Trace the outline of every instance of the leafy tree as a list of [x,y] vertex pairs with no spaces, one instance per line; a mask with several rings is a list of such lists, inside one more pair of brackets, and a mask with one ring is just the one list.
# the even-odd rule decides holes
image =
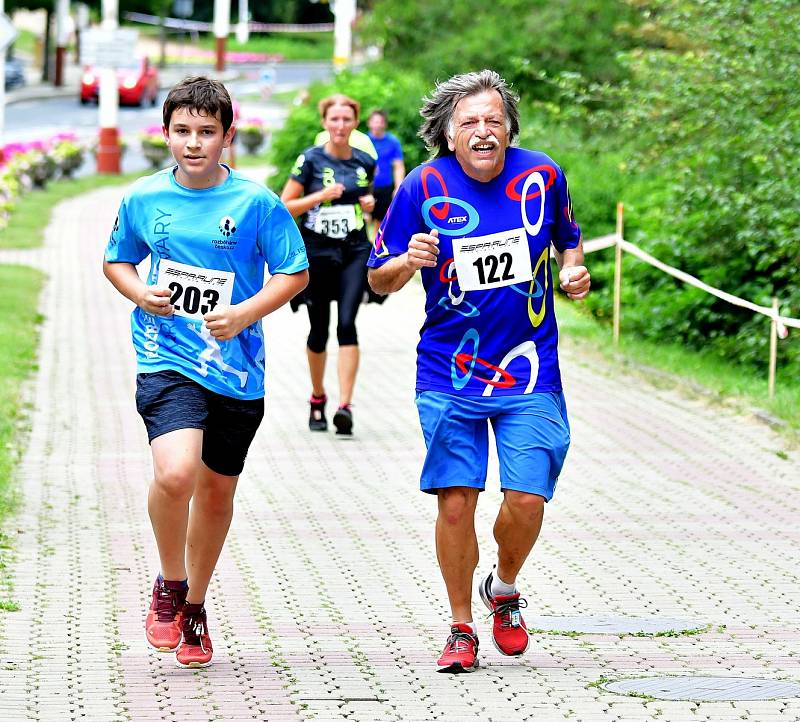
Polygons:
[[622,0],[562,0],[556,3],[545,0],[498,0],[490,4],[479,0],[462,0],[458,2],[423,2],[419,0],[379,0],[361,25],[362,40],[382,45],[386,59],[404,68],[413,68],[432,80],[467,71],[490,67],[501,73],[521,91],[547,96],[551,92],[540,77],[567,71],[578,73],[595,82],[615,82],[621,78],[623,70],[616,59],[617,50],[630,46],[634,41],[629,32],[640,16]]
[[[662,259],[697,276],[710,284],[766,306],[774,294],[783,301],[782,312],[797,316],[800,311],[800,284],[796,283],[800,259],[800,206],[797,201],[796,180],[800,173],[800,97],[797,86],[800,75],[800,45],[796,30],[800,25],[800,5],[793,0],[707,0],[701,4],[684,0],[653,0],[638,3],[657,23],[664,37],[673,38],[673,47],[632,52],[623,58],[631,79],[611,91],[620,110],[606,126],[629,140],[632,168],[649,181],[633,188],[634,223],[639,229],[637,238]],[[669,333],[699,348],[711,346],[723,354],[763,365],[767,340],[767,320],[691,289],[656,271],[643,268],[625,279],[636,305],[626,308],[626,324],[644,334],[660,337]],[[796,343],[782,348],[785,362],[800,359]],[[608,300],[601,292],[592,303],[596,309],[608,312]]]

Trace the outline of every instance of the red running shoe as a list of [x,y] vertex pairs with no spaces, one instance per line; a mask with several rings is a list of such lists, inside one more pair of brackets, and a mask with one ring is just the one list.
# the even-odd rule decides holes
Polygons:
[[182,618],[182,641],[176,653],[176,662],[178,667],[185,668],[198,668],[210,666],[212,660],[213,650],[208,629],[206,611],[202,604],[191,604],[187,603],[184,607]]
[[501,654],[508,656],[517,656],[523,654],[528,648],[530,641],[530,637],[525,623],[519,609],[527,607],[527,601],[520,598],[519,592],[506,596],[502,595],[492,596],[491,589],[493,573],[490,573],[486,579],[479,585],[479,595],[493,617],[493,628],[492,633],[494,645]]
[[479,645],[477,636],[473,634],[469,625],[461,623],[453,623],[450,630],[450,634],[448,638],[442,654],[437,663],[439,672],[446,673],[464,673],[473,672],[479,666],[477,656]]
[[187,592],[187,588],[184,582],[176,581],[165,581],[159,576],[154,583],[151,604],[146,617],[146,637],[149,644],[159,651],[166,652],[174,651],[179,645],[181,638],[181,615]]

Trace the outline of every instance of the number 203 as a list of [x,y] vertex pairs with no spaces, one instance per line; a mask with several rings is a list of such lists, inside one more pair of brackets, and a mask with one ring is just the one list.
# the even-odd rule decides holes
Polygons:
[[[205,289],[201,294],[201,290],[194,286],[186,286],[185,288],[180,284],[176,282],[172,282],[168,285],[172,293],[170,301],[176,312],[182,309],[189,314],[194,314],[198,312],[204,314],[214,310],[219,300],[219,293],[212,289]],[[182,306],[178,303],[183,295]],[[203,299],[207,302],[200,305]]]

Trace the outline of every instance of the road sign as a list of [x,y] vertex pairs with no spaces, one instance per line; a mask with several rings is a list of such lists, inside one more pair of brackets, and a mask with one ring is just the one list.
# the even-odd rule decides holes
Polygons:
[[5,51],[6,48],[13,43],[17,36],[18,32],[12,23],[9,17],[4,13],[0,13],[0,51]]
[[81,35],[83,63],[101,68],[118,68],[129,64],[131,59],[135,57],[138,32],[131,29],[116,29],[92,28]]

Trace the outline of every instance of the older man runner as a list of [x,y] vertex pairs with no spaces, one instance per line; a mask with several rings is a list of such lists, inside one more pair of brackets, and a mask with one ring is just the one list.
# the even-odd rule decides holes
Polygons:
[[590,290],[590,276],[584,265],[580,230],[573,217],[567,181],[560,167],[545,153],[511,147],[519,132],[518,99],[496,72],[485,70],[454,77],[438,85],[420,110],[424,120],[420,133],[435,158],[412,171],[402,184],[377,235],[368,265],[371,286],[378,294],[399,291],[419,269],[426,294],[426,316],[418,349],[416,400],[427,451],[421,477],[421,490],[437,495],[436,550],[452,611],[450,634],[437,667],[441,672],[471,672],[477,667],[478,637],[472,614],[472,581],[479,557],[474,517],[478,496],[486,482],[489,421],[496,437],[503,500],[493,529],[498,548],[496,567],[479,583],[479,595],[493,615],[493,643],[503,655],[520,655],[526,651],[530,639],[519,609],[527,604],[516,587],[516,579],[540,532],[545,501],[550,501],[571,439],[559,372],[549,247],[554,245],[561,287],[571,299],[583,299]]

